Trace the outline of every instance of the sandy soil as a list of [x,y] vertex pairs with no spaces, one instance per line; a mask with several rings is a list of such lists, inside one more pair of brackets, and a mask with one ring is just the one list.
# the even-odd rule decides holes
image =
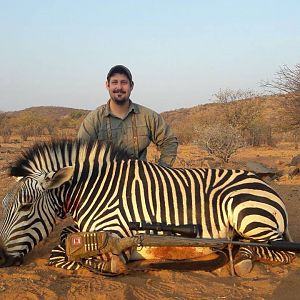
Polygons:
[[[51,234],[48,239],[36,247],[33,252],[28,255],[22,266],[0,269],[0,299],[117,299],[270,299],[299,299],[300,287],[297,281],[300,275],[300,262],[298,257],[292,264],[284,266],[260,264],[256,264],[252,272],[244,278],[230,276],[228,265],[213,272],[195,271],[165,271],[131,272],[127,275],[114,278],[105,278],[85,270],[73,271],[66,271],[47,266],[47,262],[51,249],[57,245],[59,233],[63,227],[71,223],[70,218],[58,222],[56,229]],[[294,155],[300,152],[287,144],[276,148],[254,148],[241,151],[232,158],[233,166],[244,166],[248,160],[256,161],[283,170]],[[300,212],[300,178],[296,177],[292,179],[283,178],[276,182],[271,183],[284,199],[289,213],[290,223],[290,232],[295,240],[300,242],[299,218]],[[5,172],[8,164],[21,152],[21,144],[9,145],[2,144],[0,148],[0,199],[4,196],[13,180],[7,177]],[[176,165],[185,164],[199,167],[205,154],[195,147],[181,146],[179,153],[180,160]]]

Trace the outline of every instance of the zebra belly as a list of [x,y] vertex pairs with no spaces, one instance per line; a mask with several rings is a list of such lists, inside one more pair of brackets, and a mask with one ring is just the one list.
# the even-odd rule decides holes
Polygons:
[[208,255],[214,252],[211,248],[205,247],[142,247],[144,248],[138,249],[131,254],[130,259],[132,261],[147,259],[167,259],[174,260],[193,259]]

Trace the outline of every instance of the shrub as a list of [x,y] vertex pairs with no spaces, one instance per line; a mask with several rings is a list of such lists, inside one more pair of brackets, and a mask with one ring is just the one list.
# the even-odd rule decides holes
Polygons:
[[227,124],[217,123],[219,124],[214,124],[209,126],[205,128],[199,128],[197,131],[198,139],[197,137],[196,143],[199,145],[211,155],[216,158],[220,159],[224,162],[227,163],[232,155],[241,147],[245,146],[245,142],[243,138],[240,134],[239,130],[236,129]]

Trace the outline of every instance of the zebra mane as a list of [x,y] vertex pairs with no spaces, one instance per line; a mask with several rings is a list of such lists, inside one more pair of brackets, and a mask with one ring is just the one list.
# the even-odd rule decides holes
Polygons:
[[100,154],[100,150],[104,153],[105,159],[110,161],[115,160],[119,161],[122,160],[127,160],[130,158],[125,148],[115,146],[111,143],[96,140],[87,142],[81,140],[62,139],[58,140],[54,140],[47,142],[41,142],[36,144],[22,152],[21,156],[10,166],[8,173],[10,176],[23,177],[42,171],[54,171],[64,167],[74,165],[76,161],[85,160],[87,153],[93,152],[95,155]]

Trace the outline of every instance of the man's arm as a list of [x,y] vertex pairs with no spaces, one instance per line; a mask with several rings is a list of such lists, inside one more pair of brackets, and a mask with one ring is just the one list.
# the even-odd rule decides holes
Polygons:
[[92,111],[94,112],[90,112],[83,121],[79,129],[77,136],[78,139],[85,140],[85,141],[92,140],[96,140],[98,137],[97,132],[97,128],[96,123],[98,118],[97,117],[97,111]]
[[158,160],[159,165],[166,166],[172,166],[175,161],[177,154],[178,142],[170,127],[164,120],[162,116],[154,112],[153,111],[152,130],[152,139],[153,143],[157,145],[160,151],[160,157],[159,162]]

